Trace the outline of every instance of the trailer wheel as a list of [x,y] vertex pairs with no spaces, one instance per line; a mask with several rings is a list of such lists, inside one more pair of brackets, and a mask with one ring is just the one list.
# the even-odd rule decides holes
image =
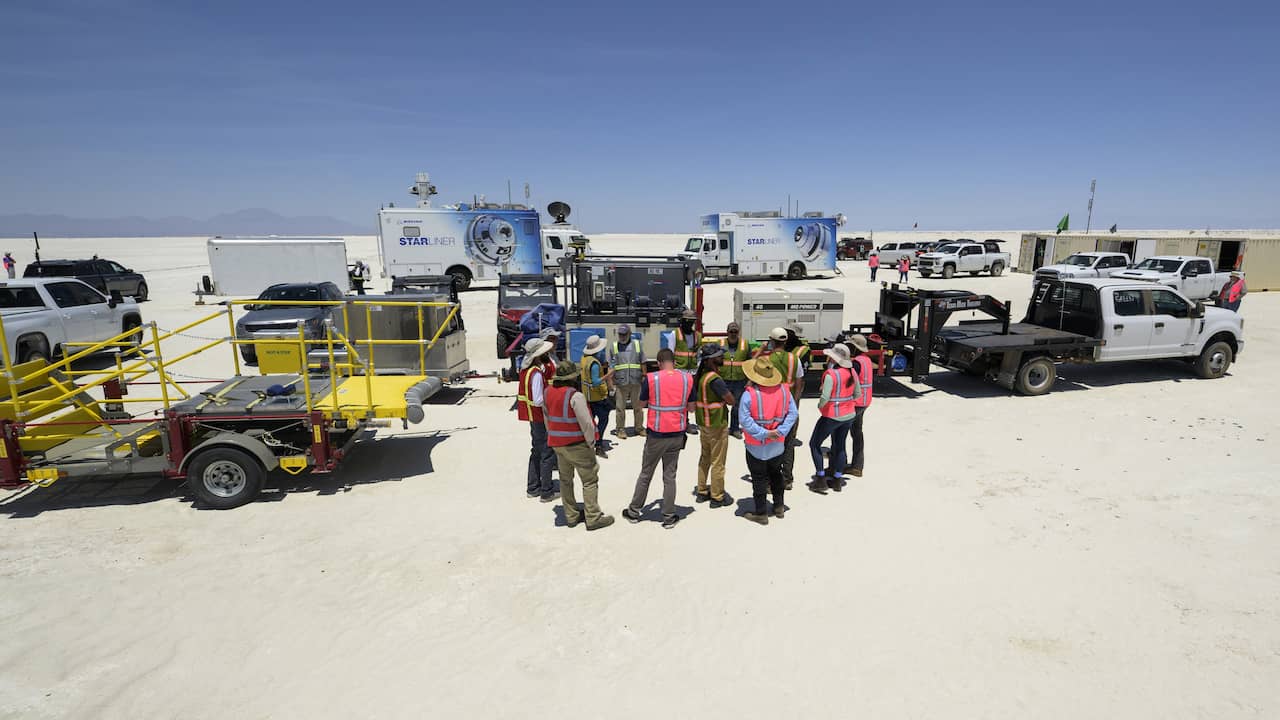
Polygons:
[[942,273],[942,277],[945,279],[950,279],[954,276],[955,272],[955,266],[949,264],[944,266]]
[[992,277],[997,277],[1001,275],[1004,269],[1004,265],[1000,263],[996,263],[991,267],[990,273]]
[[472,279],[471,273],[467,268],[460,266],[454,266],[448,269],[447,273],[453,277],[453,281],[456,288],[459,292],[469,289]]
[[1233,360],[1233,353],[1230,345],[1224,341],[1217,341],[1207,345],[1195,362],[1195,372],[1198,377],[1205,379],[1212,379],[1219,378],[1226,374]]
[[798,280],[803,279],[806,275],[806,269],[803,263],[799,262],[794,262],[789,268],[786,277],[790,280]]
[[261,491],[263,480],[263,467],[256,458],[241,450],[229,447],[213,447],[202,451],[191,461],[187,471],[187,485],[202,505],[214,509],[231,509],[252,501]]
[[1015,388],[1019,393],[1029,396],[1037,396],[1047,393],[1052,387],[1056,379],[1056,368],[1053,362],[1045,356],[1031,358],[1025,362],[1018,371],[1015,383]]

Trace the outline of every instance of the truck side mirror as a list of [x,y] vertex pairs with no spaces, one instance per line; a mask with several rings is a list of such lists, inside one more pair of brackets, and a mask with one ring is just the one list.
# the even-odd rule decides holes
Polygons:
[[115,308],[124,301],[121,293],[118,289],[114,289],[109,292],[108,308]]
[[1202,318],[1205,313],[1205,306],[1203,301],[1196,301],[1190,312],[1190,318]]

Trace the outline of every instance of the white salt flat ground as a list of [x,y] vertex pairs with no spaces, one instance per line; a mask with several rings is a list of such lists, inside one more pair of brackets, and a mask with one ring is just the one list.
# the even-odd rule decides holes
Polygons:
[[[1263,718],[1280,716],[1280,497],[1277,487],[1280,295],[1256,293],[1245,300],[1247,350],[1226,379],[1200,382],[1176,363],[1066,368],[1057,390],[1042,398],[1021,397],[941,370],[906,396],[881,395],[868,416],[868,473],[840,495],[789,494],[789,517],[764,528],[692,501],[696,447],[682,456],[680,502],[692,514],[673,531],[622,522],[598,534],[556,527],[556,509],[522,494],[528,434],[510,412],[514,387],[480,379],[453,405],[433,405],[424,424],[360,447],[344,471],[230,512],[199,511],[170,483],[62,485],[0,501],[0,718],[541,717],[564,713],[620,717],[722,717]],[[48,240],[45,256],[102,254],[146,272],[155,300],[143,306],[147,318],[169,328],[196,316],[191,293],[206,264],[203,238]],[[473,367],[493,371],[494,291],[484,288],[464,295]],[[642,441],[623,441],[602,468],[602,503],[616,515],[630,495]],[[861,263],[841,263],[846,275],[799,283],[845,290],[847,322],[871,317],[877,294]],[[1017,275],[919,282],[991,292],[1023,306],[1029,278]],[[682,243],[675,237],[604,236],[600,251],[673,252]],[[708,287],[708,323],[721,328],[730,318],[731,284]],[[730,492],[749,497],[740,443],[730,450]],[[210,357],[187,372],[224,378],[230,363]],[[372,238],[350,239],[351,256],[377,259]],[[817,416],[809,400],[802,408],[802,439]],[[25,241],[5,245],[26,262]],[[797,453],[799,470],[808,469],[807,446]]]

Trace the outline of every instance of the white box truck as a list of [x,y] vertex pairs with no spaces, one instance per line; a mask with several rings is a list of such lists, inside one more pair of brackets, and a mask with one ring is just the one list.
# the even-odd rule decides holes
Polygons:
[[332,282],[342,289],[349,287],[346,245],[344,238],[263,236],[259,237],[212,237],[207,242],[212,294],[233,297],[255,297],[269,286],[280,283]]
[[770,276],[800,279],[815,273],[832,273],[836,272],[837,228],[844,224],[844,216],[825,217],[820,213],[807,213],[802,217],[782,217],[779,211],[761,212],[729,212],[706,215],[701,218],[702,234],[690,238],[682,256],[702,261],[707,278],[726,278],[736,276]]
[[430,197],[437,192],[425,173],[420,173],[410,193],[420,197],[416,208],[385,207],[378,212],[379,255],[385,276],[392,279],[425,276],[453,275],[458,290],[464,290],[476,279],[497,280],[500,274],[537,274],[543,272],[543,256],[539,217],[536,211],[517,205],[502,205],[480,202],[431,207]]

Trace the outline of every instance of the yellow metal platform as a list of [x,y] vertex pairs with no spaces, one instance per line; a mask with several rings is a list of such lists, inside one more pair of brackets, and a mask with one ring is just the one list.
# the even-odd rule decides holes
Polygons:
[[407,411],[405,393],[416,384],[425,380],[424,376],[382,375],[378,376],[354,376],[340,380],[336,390],[319,393],[314,396],[312,405],[316,410],[338,414],[350,421],[368,417],[371,411],[374,418],[405,419]]

